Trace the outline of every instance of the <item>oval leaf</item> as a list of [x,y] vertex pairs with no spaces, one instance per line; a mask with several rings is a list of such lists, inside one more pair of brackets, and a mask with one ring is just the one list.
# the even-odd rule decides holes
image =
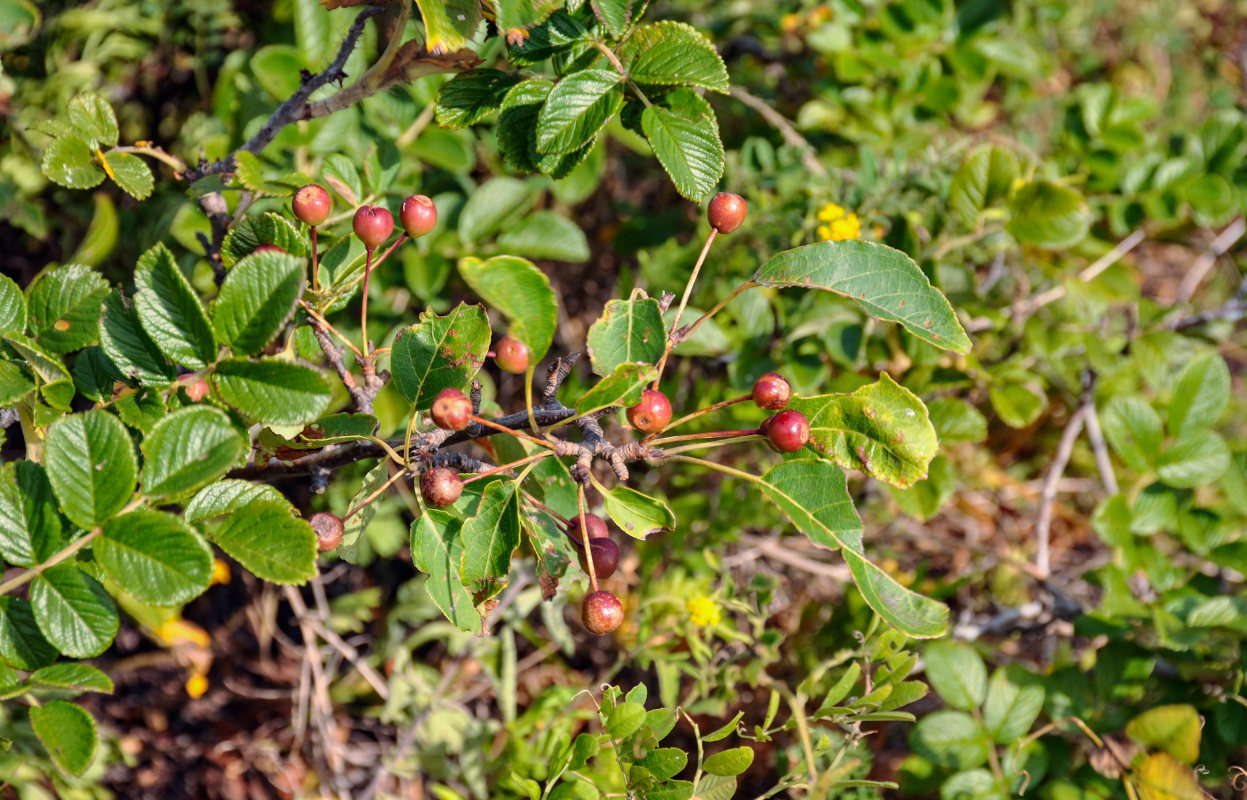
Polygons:
[[45,463],[53,489],[65,515],[79,527],[89,530],[99,525],[121,510],[133,495],[136,481],[137,464],[131,439],[121,421],[104,410],[95,410],[62,418],[49,427],[45,441]]
[[623,363],[657,364],[665,349],[667,334],[657,300],[646,297],[630,300],[610,300],[602,315],[589,329],[586,344],[594,372],[599,375],[609,375]]
[[293,363],[272,358],[263,358],[257,361],[235,358],[222,361],[215,368],[211,379],[216,391],[222,399],[245,415],[266,425],[301,425],[314,420],[326,410],[332,398],[332,390],[327,380],[316,370]]
[[232,512],[221,525],[210,533],[211,539],[227,553],[259,578],[281,584],[301,584],[316,575],[317,537],[308,522],[292,517],[289,503],[281,503],[265,498],[258,498]]
[[223,474],[240,459],[246,448],[246,443],[224,412],[209,406],[193,406],[177,410],[157,423],[142,443],[144,461],[141,477],[143,494],[152,497],[166,497],[185,494],[206,484]]
[[73,775],[82,775],[92,763],[98,741],[98,736],[94,720],[89,713],[74,703],[63,700],[54,700],[40,706],[30,708],[30,720],[32,728],[51,758],[60,768]]
[[463,258],[458,265],[460,273],[474,292],[490,306],[500,311],[508,320],[510,334],[525,344],[530,350],[530,370],[547,353],[557,326],[558,306],[547,276],[529,261],[513,256],[497,256],[484,261],[477,258]]
[[134,301],[143,328],[164,354],[174,361],[194,369],[203,368],[216,359],[217,347],[215,336],[204,306],[177,264],[171,252],[162,244],[158,244],[140,256],[135,273],[136,291]]
[[119,627],[119,620],[114,603],[101,584],[74,564],[61,564],[46,569],[31,582],[30,599],[35,619],[44,637],[64,654],[73,658],[89,658],[100,655],[111,643]]
[[213,559],[211,550],[201,536],[176,516],[159,511],[139,510],[115,518],[103,527],[103,536],[93,544],[96,559],[112,579],[126,592],[142,602],[158,606],[173,606],[187,601],[203,592],[209,584],[212,575]]
[[229,271],[218,295],[212,304],[213,327],[220,343],[231,346],[237,354],[254,354],[264,348],[276,335],[293,313],[304,282],[304,260],[288,253],[265,251],[250,254],[242,259]]
[[482,365],[491,340],[491,332],[486,312],[482,306],[461,304],[444,317],[429,310],[422,314],[418,323],[399,332],[392,346],[391,371],[396,385],[417,410],[429,409],[435,396],[445,388],[464,388]]

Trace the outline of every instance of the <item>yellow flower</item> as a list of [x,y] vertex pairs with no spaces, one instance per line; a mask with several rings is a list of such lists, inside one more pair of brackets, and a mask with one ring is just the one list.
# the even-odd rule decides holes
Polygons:
[[716,602],[712,598],[699,593],[688,600],[686,606],[690,622],[695,625],[705,627],[716,625],[721,620],[721,612]]
[[208,681],[204,675],[195,672],[186,682],[185,687],[187,694],[193,699],[197,699],[203,695],[207,690],[209,685]]
[[156,632],[158,637],[164,644],[171,646],[183,643],[190,643],[202,649],[208,649],[211,645],[211,638],[204,629],[194,623],[178,618],[174,618],[164,622]]
[[860,219],[854,214],[850,213],[846,217],[833,221],[827,234],[823,238],[833,241],[839,241],[859,238],[861,229]]
[[828,203],[817,214],[818,219],[823,222],[829,223],[845,216],[846,210],[842,207],[834,203]]

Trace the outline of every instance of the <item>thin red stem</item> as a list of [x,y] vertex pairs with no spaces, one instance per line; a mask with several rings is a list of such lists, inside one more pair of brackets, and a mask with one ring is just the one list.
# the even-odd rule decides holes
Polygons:
[[749,430],[720,431],[712,432],[687,434],[661,438],[653,440],[650,444],[657,446],[676,442],[709,439],[715,439],[746,436],[759,435],[758,428]]
[[552,516],[565,525],[569,524],[570,520],[560,514],[528,492],[524,491],[524,497],[531,503],[541,510]]
[[373,269],[381,265],[392,252],[408,238],[407,234],[404,231],[398,238],[376,261],[373,265]]
[[361,323],[363,346],[363,357],[367,358],[370,348],[367,329],[367,317],[369,293],[369,281],[372,268],[372,256],[375,248],[368,248],[366,251],[366,266],[363,280],[362,297]]
[[480,479],[513,469],[520,466],[549,457],[553,454],[548,451],[529,456],[507,464],[496,466],[485,471],[473,475],[463,481],[464,485]]
[[588,564],[591,583],[594,592],[600,591],[594,563],[586,521],[584,488],[583,484],[578,484],[578,501],[579,519],[582,541],[586,556],[585,560]]
[[725,407],[746,401],[751,399],[751,395],[747,394],[739,397],[733,398],[723,401],[693,412],[672,422],[667,425],[660,431],[648,437],[643,441],[647,442],[666,431],[676,427],[700,416],[711,413]]

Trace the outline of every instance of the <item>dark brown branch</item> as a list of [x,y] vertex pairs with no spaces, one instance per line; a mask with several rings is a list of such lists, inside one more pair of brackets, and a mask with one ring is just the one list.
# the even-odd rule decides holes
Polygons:
[[226,271],[221,259],[221,250],[229,223],[228,207],[224,198],[219,192],[211,192],[200,198],[199,204],[211,223],[211,238],[199,232],[196,235],[213,270],[216,283],[220,285],[224,279]]

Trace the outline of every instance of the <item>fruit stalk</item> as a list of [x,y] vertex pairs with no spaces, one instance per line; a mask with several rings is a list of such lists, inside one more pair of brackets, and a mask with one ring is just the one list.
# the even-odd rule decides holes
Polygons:
[[675,344],[674,335],[678,328],[681,317],[689,299],[700,270],[705,261],[711,246],[718,234],[718,230],[713,227],[707,237],[698,259],[687,282],[682,298],[672,322],[670,329],[672,335],[669,335],[666,349],[657,367],[657,374],[652,386],[657,391],[668,358]]
[[[590,541],[588,525],[586,520],[585,501],[585,493],[583,484],[578,484],[578,504],[580,529],[582,537],[583,546],[586,552],[590,552]],[[593,558],[589,557],[587,563],[592,587],[594,592],[600,591]]]

